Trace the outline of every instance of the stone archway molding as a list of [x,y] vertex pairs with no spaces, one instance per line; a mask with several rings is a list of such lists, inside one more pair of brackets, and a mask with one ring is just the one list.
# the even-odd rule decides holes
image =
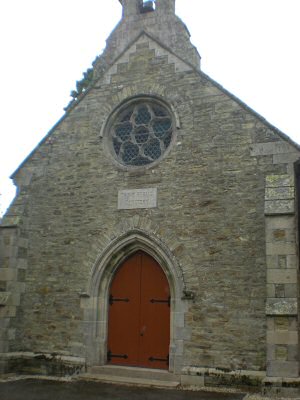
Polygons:
[[99,365],[105,365],[107,357],[108,297],[110,287],[114,274],[121,263],[132,254],[139,250],[146,252],[158,262],[163,270],[169,282],[171,294],[171,326],[170,355],[169,370],[172,372],[180,373],[183,365],[183,340],[188,338],[191,335],[189,329],[185,327],[185,314],[188,309],[188,302],[183,300],[192,299],[187,291],[182,270],[177,260],[162,240],[146,232],[139,229],[133,229],[123,234],[112,240],[108,246],[99,254],[92,268],[91,273],[86,292],[81,297],[81,303],[84,313],[84,327],[86,347],[86,360],[88,366]]
[[163,241],[157,237],[140,229],[134,229],[123,234],[111,241],[111,242],[98,256],[92,268],[90,277],[86,293],[90,296],[94,296],[98,290],[103,274],[107,273],[108,271],[113,274],[116,268],[130,255],[139,250],[142,250],[151,255],[162,267],[168,279],[170,275],[177,278],[174,280],[178,286],[177,290],[181,291],[182,296],[186,291],[186,285],[184,281],[184,276],[181,267],[179,263]]

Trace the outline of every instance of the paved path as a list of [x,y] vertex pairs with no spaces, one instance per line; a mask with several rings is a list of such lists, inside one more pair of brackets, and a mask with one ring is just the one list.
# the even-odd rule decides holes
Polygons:
[[28,379],[23,380],[0,382],[0,399],[7,400],[119,400],[187,400],[242,400],[245,394],[227,393],[199,392],[162,389],[142,388],[138,388],[84,381],[66,382],[43,380]]

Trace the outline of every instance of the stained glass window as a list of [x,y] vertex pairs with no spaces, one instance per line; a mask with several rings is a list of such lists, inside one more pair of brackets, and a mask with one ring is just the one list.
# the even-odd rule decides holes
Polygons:
[[122,164],[128,166],[142,166],[152,163],[161,157],[171,144],[172,134],[172,119],[168,110],[158,103],[146,102],[142,102],[129,106],[119,113],[111,129],[113,149],[116,159]]

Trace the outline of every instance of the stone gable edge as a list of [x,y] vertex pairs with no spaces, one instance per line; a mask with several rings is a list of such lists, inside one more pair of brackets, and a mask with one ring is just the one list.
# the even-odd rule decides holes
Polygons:
[[[111,69],[126,52],[139,40],[142,35],[145,35],[155,42],[163,49],[168,52],[174,57],[176,57],[179,61],[185,63],[194,72],[209,82],[235,102],[245,110],[251,114],[267,127],[269,129],[270,129],[282,139],[300,152],[300,145],[291,139],[287,134],[283,132],[268,121],[261,115],[236,96],[226,89],[203,71],[197,69],[191,64],[184,60],[165,45],[163,44],[157,39],[147,32],[143,30],[131,42],[115,59],[103,72],[102,76],[93,82],[90,87],[86,89],[68,109],[65,109],[65,113],[54,125],[33,149],[17,168],[10,176],[10,179],[14,180],[17,175],[40,147],[55,131],[56,129],[81,102],[89,93],[93,89],[97,86],[109,69]],[[104,53],[99,57],[101,58]]]
[[167,46],[162,43],[156,38],[155,37],[144,30],[142,30],[125,48],[115,59],[112,64],[107,67],[100,77],[99,76],[93,85],[94,88],[96,86],[97,82],[101,81],[109,71],[110,70],[115,66],[116,66],[123,56],[137,43],[142,36],[146,36],[151,40],[154,42],[165,51],[169,53],[179,61],[182,63],[186,64],[189,68],[190,70],[194,70],[199,71],[190,63],[185,60],[179,56],[172,50]]

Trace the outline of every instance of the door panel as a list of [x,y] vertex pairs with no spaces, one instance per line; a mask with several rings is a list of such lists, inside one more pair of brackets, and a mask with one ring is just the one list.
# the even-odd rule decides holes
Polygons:
[[150,256],[140,251],[125,261],[117,271],[113,280],[110,292],[110,297],[108,337],[108,362],[112,364],[137,366],[166,369],[168,368],[168,358],[170,335],[170,294],[168,282],[163,271],[157,262]]
[[[115,276],[111,287],[110,294],[114,298],[110,301],[109,312],[109,322],[108,353],[110,352],[111,363],[115,364],[134,365],[138,363],[139,333],[140,292],[140,277],[141,273],[140,262],[140,255],[136,255],[125,261],[118,270]],[[121,299],[128,300],[130,301],[120,301]],[[125,357],[115,357],[119,355]]]
[[141,325],[145,332],[141,338],[140,355],[140,360],[142,364],[151,368],[168,368],[168,361],[170,329],[170,314],[169,297],[170,295],[168,282],[164,273],[158,263],[151,257],[144,253],[142,259],[143,261],[141,283]]

